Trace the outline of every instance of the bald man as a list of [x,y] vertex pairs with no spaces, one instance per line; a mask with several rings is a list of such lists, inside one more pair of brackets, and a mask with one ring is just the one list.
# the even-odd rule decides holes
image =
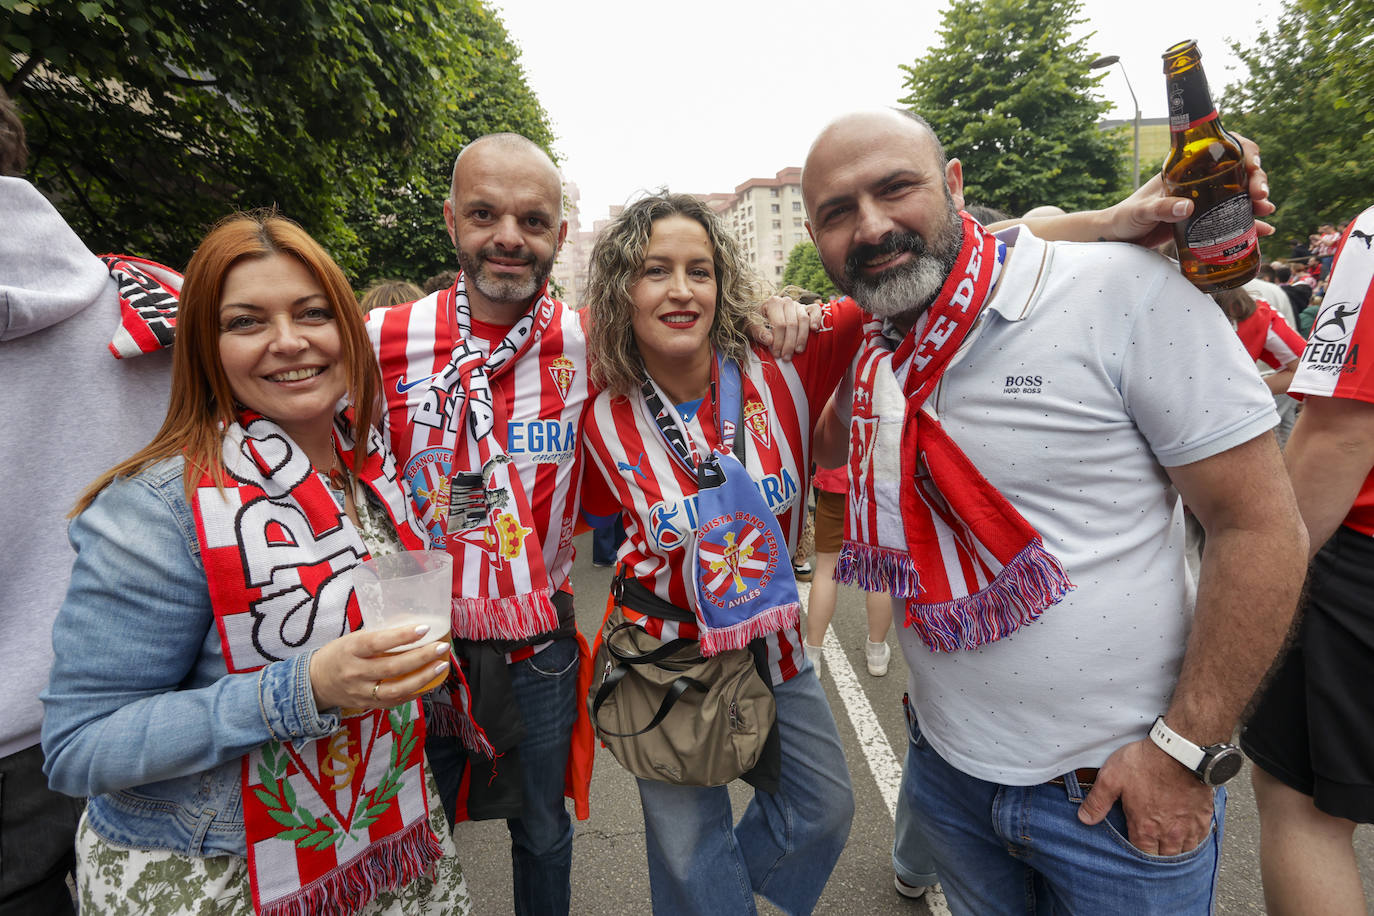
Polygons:
[[[452,286],[409,304],[369,314],[369,330],[382,367],[390,443],[434,547],[454,556],[454,646],[472,690],[472,718],[497,756],[481,752],[470,728],[466,743],[453,736],[452,715],[432,715],[426,747],[450,820],[506,818],[512,839],[514,910],[519,915],[569,912],[572,826],[563,797],[573,797],[579,818],[586,818],[591,739],[578,697],[586,644],[576,631],[569,578],[580,453],[575,447],[589,390],[584,332],[578,314],[547,295],[547,280],[567,231],[558,169],[538,146],[517,134],[494,134],[477,139],[460,151],[443,215],[461,272]],[[437,705],[441,714],[455,708],[446,701]]]
[[[810,232],[832,281],[875,316],[854,372],[850,429],[851,533],[840,568],[892,592],[908,667],[911,735],[900,803],[929,847],[953,912],[985,914],[1061,908],[1069,912],[1206,913],[1212,905],[1225,801],[1224,783],[1241,765],[1232,730],[1286,634],[1301,583],[1304,533],[1273,436],[1274,403],[1216,306],[1185,281],[1174,264],[1135,245],[1044,242],[1024,225],[993,235],[962,216],[963,175],[924,120],[881,110],[844,116],[824,129],[808,155],[802,181]],[[1184,567],[1182,503],[1186,501],[1208,531],[1198,586]]]
[[[578,819],[586,819],[594,739],[583,702],[591,677],[587,644],[576,629],[570,581],[583,411],[593,395],[587,371],[585,316],[547,295],[547,280],[567,232],[559,173],[545,152],[522,135],[501,132],[473,140],[456,158],[443,216],[461,270],[453,285],[415,302],[368,314],[368,327],[383,373],[388,437],[432,546],[454,557],[453,599],[454,647],[471,690],[470,716],[462,698],[431,703],[426,748],[450,820],[506,818],[512,838],[514,909],[519,916],[569,912],[572,826],[563,798],[573,798]],[[766,325],[755,337],[779,356],[803,349],[813,316],[794,302],[773,298],[764,305]]]

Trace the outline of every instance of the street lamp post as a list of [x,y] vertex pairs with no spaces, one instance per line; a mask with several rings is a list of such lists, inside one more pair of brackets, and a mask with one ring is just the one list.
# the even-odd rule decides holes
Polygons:
[[[1134,125],[1133,188],[1138,188],[1140,184],[1140,127],[1141,113],[1127,72],[1122,63],[1121,70],[1133,102],[1134,112]],[[1109,67],[1114,64],[1120,64],[1120,59],[1118,55],[1108,55],[1097,58],[1088,64],[1090,69],[1100,69]]]

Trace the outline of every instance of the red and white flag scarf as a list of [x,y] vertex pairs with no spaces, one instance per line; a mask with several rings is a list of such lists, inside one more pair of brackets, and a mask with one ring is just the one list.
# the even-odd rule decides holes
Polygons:
[[183,282],[181,274],[159,263],[127,255],[107,254],[99,257],[116,282],[120,309],[120,323],[109,346],[110,352],[118,359],[130,358],[170,347],[174,340],[180,288]]
[[[327,738],[294,742],[270,741],[242,757],[241,783],[248,858],[255,912],[267,916],[342,916],[356,912],[383,889],[401,887],[429,871],[444,851],[429,826],[423,750],[426,725],[418,701],[387,710],[344,710],[340,729]],[[224,434],[223,458],[227,479],[221,489],[205,474],[193,494],[193,506],[211,600],[228,670],[232,673],[254,672],[273,662],[293,658],[357,628],[361,621],[350,570],[369,556],[357,531],[336,504],[304,453],[274,422],[246,411]],[[384,449],[379,431],[370,430],[365,468],[353,468],[348,417],[334,429],[337,455],[384,504],[406,548],[423,548],[422,536],[409,522],[394,460]]]
[[496,432],[496,418],[511,415],[503,393],[491,381],[507,370],[543,335],[555,311],[555,304],[544,295],[507,333],[504,339],[485,357],[471,339],[471,311],[462,276],[453,287],[440,293],[439,309],[448,311],[454,339],[451,362],[436,374],[412,419],[428,440],[413,449],[438,448],[453,455],[452,474],[440,485],[450,488],[446,500],[435,501],[449,507],[441,534],[431,535],[434,546],[446,549],[469,582],[475,569],[480,593],[453,596],[453,636],[468,640],[528,640],[556,629],[558,621],[534,519],[521,479]]
[[835,577],[840,581],[906,599],[906,621],[931,650],[942,651],[975,648],[1006,636],[1060,600],[1072,586],[1058,560],[1044,548],[1040,536],[974,466],[923,405],[979,316],[1000,273],[1000,243],[967,214],[962,214],[963,242],[955,265],[928,312],[891,352],[879,320],[865,326],[866,344],[858,362],[851,424],[849,497],[844,543]]

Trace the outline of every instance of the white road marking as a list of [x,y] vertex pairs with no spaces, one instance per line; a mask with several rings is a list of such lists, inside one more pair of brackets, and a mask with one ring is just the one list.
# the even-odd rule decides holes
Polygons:
[[[891,817],[895,817],[901,782],[902,762],[894,751],[832,626],[827,628],[823,646],[825,667],[829,672],[855,732],[866,762]],[[938,884],[922,898],[934,916],[950,916],[949,906]],[[797,583],[803,605],[809,600],[810,583]]]

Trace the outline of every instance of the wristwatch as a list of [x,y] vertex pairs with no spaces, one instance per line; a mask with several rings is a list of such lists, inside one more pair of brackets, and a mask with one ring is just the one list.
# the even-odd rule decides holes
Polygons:
[[1243,753],[1236,745],[1224,743],[1203,747],[1197,745],[1172,730],[1165,724],[1163,716],[1158,716],[1154,722],[1149,734],[1154,744],[1196,775],[1207,786],[1220,786],[1232,778],[1241,770],[1244,759]]

